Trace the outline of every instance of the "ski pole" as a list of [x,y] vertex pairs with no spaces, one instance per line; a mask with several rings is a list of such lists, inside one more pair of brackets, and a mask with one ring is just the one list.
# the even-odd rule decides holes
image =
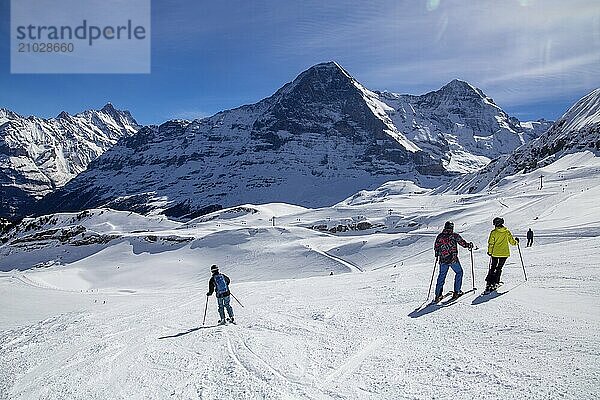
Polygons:
[[487,280],[491,278],[492,265],[492,261],[493,259],[491,255],[490,255],[489,259],[488,268],[488,272],[486,276],[486,291],[488,286],[489,288],[490,282]]
[[209,296],[206,296],[206,301],[204,313],[203,321],[202,325],[204,326],[205,325],[205,321],[206,317],[207,309],[209,298]]
[[428,292],[427,297],[424,303],[426,303],[429,298],[433,283],[434,278],[437,265],[438,261],[438,257],[436,256],[432,275]]
[[528,280],[524,264],[521,251],[519,242],[517,242],[518,252],[519,250],[520,259],[521,261],[524,274],[525,280],[526,281]]
[[235,297],[236,296],[232,294],[234,293],[230,293],[231,295],[242,308],[244,308],[244,307],[240,301]]
[[471,264],[472,274],[473,290],[476,290],[475,284],[474,267],[473,249],[471,248],[470,247],[470,252]]

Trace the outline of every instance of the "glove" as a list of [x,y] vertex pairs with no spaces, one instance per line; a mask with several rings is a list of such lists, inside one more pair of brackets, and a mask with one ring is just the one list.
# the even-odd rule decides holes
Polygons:
[[473,249],[474,248],[474,244],[471,242],[468,243],[468,248],[471,249]]
[[206,295],[207,297],[211,296],[211,293],[209,292],[208,291]]
[[515,240],[518,244],[519,242],[519,238],[515,238]]

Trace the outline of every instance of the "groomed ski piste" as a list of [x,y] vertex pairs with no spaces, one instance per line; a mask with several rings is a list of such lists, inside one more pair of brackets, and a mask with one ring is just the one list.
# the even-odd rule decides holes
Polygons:
[[[15,234],[21,244],[0,246],[0,356],[0,399],[567,399],[597,399],[600,386],[600,159],[587,152],[569,155],[538,171],[506,178],[501,185],[485,193],[465,195],[435,194],[405,182],[391,182],[374,191],[362,192],[332,207],[312,210],[284,204],[248,205],[214,213],[186,223],[110,210],[91,210],[77,219],[71,214],[57,215],[49,226]],[[433,241],[447,219],[455,222],[455,230],[478,247],[473,253],[477,291],[462,297],[451,306],[417,308],[425,301],[434,263]],[[513,247],[498,292],[481,298],[488,265],[486,243],[494,216],[502,216],[514,235],[521,238],[521,251],[529,280],[525,282],[517,247]],[[232,300],[237,324],[214,327],[218,318],[215,297],[209,299],[206,327],[202,325],[210,266],[213,262],[232,279],[231,290],[245,307]],[[33,235],[41,230],[73,226],[85,227],[85,237],[111,237],[88,245]],[[460,259],[465,271],[463,291],[472,288],[470,254],[460,247]],[[536,233],[534,247],[525,247],[525,233],[529,227]],[[453,273],[449,272],[444,291],[452,290]]]

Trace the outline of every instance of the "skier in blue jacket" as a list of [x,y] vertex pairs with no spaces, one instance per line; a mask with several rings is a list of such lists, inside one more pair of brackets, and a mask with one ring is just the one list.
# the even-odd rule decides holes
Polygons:
[[[223,325],[228,321],[232,323],[234,322],[234,314],[233,309],[230,304],[230,292],[229,290],[230,278],[225,275],[220,273],[217,265],[212,265],[211,268],[212,276],[209,281],[209,290],[206,296],[211,296],[214,290],[216,294],[218,305],[218,311],[220,316],[219,325]],[[225,317],[225,308],[227,310],[229,317],[226,321]]]

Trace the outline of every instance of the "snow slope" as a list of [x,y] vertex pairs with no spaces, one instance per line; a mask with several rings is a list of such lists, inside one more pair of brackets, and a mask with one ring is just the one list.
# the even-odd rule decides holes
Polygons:
[[[470,195],[437,194],[400,181],[354,196],[332,207],[308,209],[280,204],[236,207],[183,223],[96,209],[77,221],[77,213],[37,221],[39,233],[58,227],[65,229],[78,224],[97,234],[118,236],[101,249],[87,253],[78,246],[79,258],[42,268],[0,272],[0,399],[140,399],[144,398],[211,399],[233,398],[264,399],[416,399],[449,398],[504,399],[595,398],[600,387],[599,321],[600,311],[600,205],[600,159],[589,151],[569,155],[541,169],[548,182],[538,191],[536,172],[509,177],[502,189]],[[433,265],[432,246],[434,237],[449,218],[465,238],[479,246],[473,253],[477,292],[466,296],[453,306],[415,311],[425,299]],[[529,226],[537,233],[534,248],[521,248],[529,279],[525,284],[516,248],[504,269],[502,295],[479,297],[487,267],[485,244],[493,216],[502,215],[514,234],[522,237]],[[245,307],[233,302],[238,325],[202,327],[209,267],[214,262],[232,278],[232,291]],[[0,250],[13,252],[2,260],[29,253],[33,247],[71,249],[72,242],[48,241],[18,249],[11,242],[24,236],[23,225]],[[472,286],[469,253],[463,249],[460,254],[465,271],[464,289]],[[212,326],[217,319],[215,299],[209,299],[207,325]],[[160,238],[191,237],[191,241],[170,245]],[[450,289],[451,272],[445,288]]]

